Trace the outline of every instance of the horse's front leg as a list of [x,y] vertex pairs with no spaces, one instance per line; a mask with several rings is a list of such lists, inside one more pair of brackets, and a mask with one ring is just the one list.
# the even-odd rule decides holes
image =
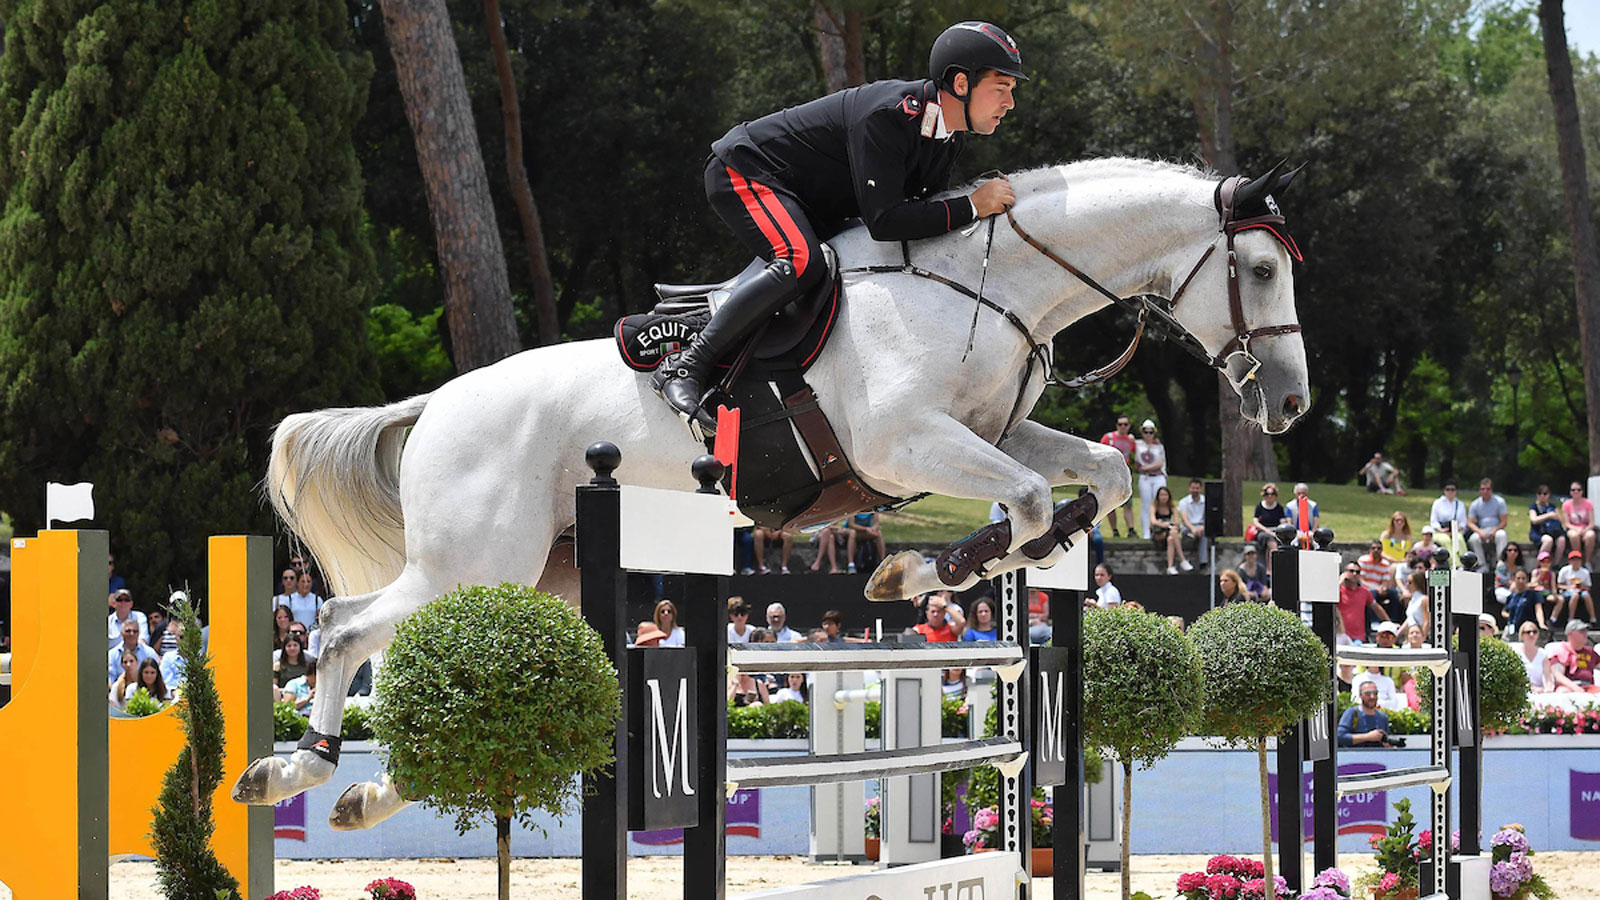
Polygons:
[[[995,559],[1005,555],[1007,549],[1045,534],[1052,527],[1051,487],[1045,475],[983,440],[958,421],[939,415],[910,434],[899,434],[864,452],[857,443],[858,463],[864,473],[883,475],[894,483],[941,495],[1001,502],[1010,515],[1003,529],[981,530],[972,537],[980,558]],[[936,567],[914,551],[904,551],[883,561],[870,579],[865,595],[871,600],[902,600],[924,592],[974,584],[980,575],[963,576],[957,586],[940,580]]]

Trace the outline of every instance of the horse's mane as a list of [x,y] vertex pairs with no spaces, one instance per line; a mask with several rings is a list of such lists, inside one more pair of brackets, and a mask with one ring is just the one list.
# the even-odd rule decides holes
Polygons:
[[[1108,157],[1037,167],[1007,174],[1020,194],[1037,186],[1040,181],[1065,178],[1068,184],[1085,179],[1111,177],[1119,174],[1136,177],[1147,177],[1153,175],[1173,175],[1202,180],[1215,180],[1219,177],[1208,171],[1192,165],[1168,161],[1126,157]],[[986,178],[981,178],[964,185],[954,193],[968,193]]]

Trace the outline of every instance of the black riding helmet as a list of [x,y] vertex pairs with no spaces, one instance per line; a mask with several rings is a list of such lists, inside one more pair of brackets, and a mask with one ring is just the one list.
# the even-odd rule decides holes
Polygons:
[[[972,83],[983,69],[990,69],[1014,77],[1021,81],[1029,80],[1023,70],[1016,43],[1004,30],[992,24],[979,21],[967,21],[948,27],[935,42],[930,53],[929,72],[939,87],[954,93],[953,80],[958,71],[967,73]],[[969,83],[969,96],[973,84]]]

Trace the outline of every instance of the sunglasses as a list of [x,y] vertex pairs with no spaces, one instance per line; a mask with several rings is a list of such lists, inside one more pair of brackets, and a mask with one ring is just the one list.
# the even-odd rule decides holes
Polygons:
[[1155,429],[1142,429],[1142,433],[1151,434],[1155,433]]
[[1526,629],[1519,632],[1520,635],[1525,636],[1538,636],[1538,631],[1534,629]]
[[735,609],[732,614],[736,616],[748,616],[750,611],[747,609]]
[[1279,492],[1275,491],[1263,491],[1262,494],[1264,496],[1277,496]]

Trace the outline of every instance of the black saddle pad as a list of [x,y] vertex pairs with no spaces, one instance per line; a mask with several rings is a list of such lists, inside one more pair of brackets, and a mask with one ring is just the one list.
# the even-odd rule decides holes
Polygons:
[[[697,302],[685,303],[682,299],[664,302],[652,311],[626,316],[618,320],[614,333],[620,355],[629,368],[642,372],[654,371],[664,357],[687,347],[690,341],[710,320],[711,314],[707,299],[703,295]],[[827,340],[838,317],[841,301],[840,284],[835,276],[812,296],[792,302],[779,312],[759,339],[755,359],[794,362],[802,372],[814,362]],[[717,363],[724,369],[734,361],[731,357]]]

